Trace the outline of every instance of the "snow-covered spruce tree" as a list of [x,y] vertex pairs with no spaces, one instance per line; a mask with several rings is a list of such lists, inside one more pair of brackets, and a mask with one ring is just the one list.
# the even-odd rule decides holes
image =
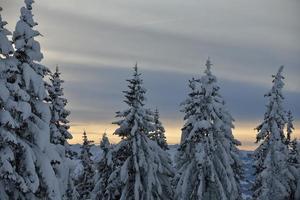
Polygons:
[[291,195],[295,199],[300,199],[300,145],[299,140],[298,142],[296,138],[292,140],[291,141],[291,136],[293,132],[294,128],[293,122],[294,120],[293,116],[291,111],[288,111],[287,116],[287,123],[286,128],[287,126],[286,135],[286,144],[288,145],[289,149],[289,161],[288,159],[289,164],[293,166],[291,169],[292,172],[295,177],[296,182],[296,186],[294,190],[293,188],[294,194]]
[[113,123],[119,125],[119,127],[114,134],[119,135],[122,139],[119,144],[117,144],[113,150],[114,163],[118,164],[118,165],[110,177],[108,187],[110,191],[114,193],[115,199],[127,200],[128,199],[141,200],[168,199],[172,199],[172,189],[170,183],[170,179],[173,175],[173,171],[171,165],[171,161],[167,153],[158,146],[157,143],[148,138],[148,131],[153,129],[151,115],[147,115],[147,111],[144,107],[145,95],[146,90],[142,87],[143,81],[136,65],[134,68],[133,78],[129,80],[128,91],[124,91],[125,97],[125,101],[129,107],[129,108],[124,111],[117,112],[116,116],[123,119]]
[[274,77],[272,89],[264,96],[268,97],[269,101],[267,105],[267,110],[264,115],[264,121],[256,128],[258,132],[256,138],[260,145],[254,152],[255,163],[256,173],[255,171],[256,179],[253,186],[254,194],[253,198],[259,200],[269,200],[274,199],[279,200],[294,199],[293,196],[295,188],[295,178],[293,174],[293,166],[288,162],[289,154],[288,145],[286,145],[286,138],[284,134],[284,128],[287,122],[286,113],[283,107],[283,102],[284,98],[282,94],[282,89],[284,85],[283,81],[284,77],[282,75],[283,65]]
[[109,151],[111,145],[109,141],[109,138],[107,137],[107,133],[105,132],[102,137],[102,138],[100,142],[100,147],[103,152],[106,153]]
[[23,178],[21,173],[20,175],[20,170],[16,164],[19,162],[19,156],[23,153],[21,148],[16,134],[16,129],[20,128],[15,118],[18,116],[15,113],[18,108],[14,108],[13,104],[14,105],[18,105],[14,97],[10,92],[9,88],[10,84],[9,81],[10,77],[17,69],[15,62],[12,58],[13,49],[12,42],[8,40],[7,36],[12,34],[5,28],[6,23],[2,19],[1,13],[2,9],[0,6],[0,199],[6,200],[7,199],[15,199],[21,196],[20,192],[21,193],[27,191],[26,181],[24,176]]
[[54,168],[56,173],[60,179],[61,188],[66,187],[66,192],[63,197],[67,199],[76,199],[78,195],[76,192],[73,181],[71,175],[75,167],[71,157],[72,153],[69,146],[67,140],[72,139],[72,135],[70,134],[68,130],[70,126],[68,124],[69,122],[67,118],[70,114],[70,111],[66,110],[65,107],[67,103],[67,99],[63,97],[64,93],[63,92],[62,84],[64,81],[60,79],[60,74],[58,66],[57,66],[54,73],[50,73],[50,79],[51,83],[47,85],[47,89],[49,94],[50,104],[51,117],[50,126],[50,142],[57,145],[57,149],[58,149],[61,155],[62,159]]
[[48,89],[49,95],[51,102],[51,111],[52,117],[50,125],[51,141],[52,143],[56,144],[67,145],[67,141],[68,139],[72,139],[72,135],[70,134],[68,130],[70,126],[68,124],[69,122],[67,118],[70,114],[70,111],[66,110],[65,107],[67,103],[67,99],[63,97],[64,93],[63,94],[63,89],[61,84],[64,82],[60,77],[60,73],[61,74],[57,65],[55,72],[51,75],[50,81],[51,79],[51,84]]
[[108,180],[110,176],[114,169],[113,162],[112,163],[111,145],[107,136],[105,132],[100,143],[100,147],[102,151],[101,157],[98,163],[96,163],[97,174],[95,177],[95,186],[93,190],[93,192],[92,199],[99,200],[103,199],[104,200],[111,199],[111,196],[109,195],[109,191],[107,190]]
[[159,116],[159,112],[157,108],[154,113],[153,119],[154,131],[149,133],[149,138],[157,143],[163,150],[167,150],[168,148],[168,146],[165,135],[165,130],[161,122]]
[[287,127],[286,140],[286,144],[288,144],[289,145],[291,141],[291,135],[294,129],[294,127],[293,123],[294,119],[291,111],[288,111],[287,116]]
[[86,133],[84,130],[83,137],[83,143],[81,147],[80,157],[81,163],[83,167],[83,171],[81,175],[75,180],[75,184],[77,192],[79,193],[80,199],[90,199],[91,197],[91,193],[94,187],[94,177],[95,173],[93,165],[93,162],[91,158],[92,156],[92,152],[91,154],[90,149],[93,143],[93,141],[88,140],[88,138]]
[[[7,22],[2,20],[1,12],[0,14],[0,47],[0,52],[2,60],[5,58],[8,58],[14,51],[12,46],[12,42],[8,39],[8,35],[11,35],[11,32],[5,28],[5,25],[7,25]],[[0,7],[0,12],[2,11],[2,7]]]
[[294,139],[294,140],[290,142],[291,152],[290,151],[289,161],[292,166],[293,166],[292,170],[296,180],[296,186],[294,192],[292,196],[295,199],[300,199],[300,145],[299,141],[296,140],[298,139]]
[[191,90],[187,99],[182,103],[185,123],[182,129],[182,135],[179,149],[175,159],[177,172],[174,181],[176,194],[174,199],[183,200],[236,200],[241,199],[241,195],[239,183],[240,177],[242,172],[241,167],[241,163],[239,159],[239,152],[236,146],[240,144],[232,135],[233,119],[226,109],[224,101],[219,93],[219,89],[216,78],[211,72],[211,62],[207,60],[205,74],[201,79],[193,79],[188,83]]
[[16,144],[13,154],[9,155],[12,168],[9,169],[11,173],[15,172],[20,176],[11,178],[9,182],[5,184],[8,189],[6,193],[10,199],[39,199],[43,198],[52,199],[62,199],[65,192],[64,187],[61,188],[60,179],[57,175],[65,173],[56,171],[59,164],[64,162],[61,154],[61,150],[54,145],[50,143],[50,136],[49,125],[51,117],[45,84],[44,77],[50,72],[47,68],[37,63],[43,58],[39,44],[34,38],[40,35],[39,32],[33,29],[36,24],[33,19],[32,10],[32,0],[25,0],[26,6],[21,8],[21,15],[12,37],[15,47],[14,62],[17,66],[17,70],[10,70],[9,74],[7,87],[12,97],[6,104],[6,109],[12,111],[16,124],[14,132]]

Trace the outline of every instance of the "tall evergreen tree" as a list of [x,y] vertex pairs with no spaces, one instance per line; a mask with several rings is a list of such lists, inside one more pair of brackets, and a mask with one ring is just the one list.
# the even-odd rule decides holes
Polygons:
[[185,123],[182,129],[182,135],[179,150],[176,156],[176,163],[177,175],[175,178],[175,183],[176,199],[185,200],[195,199],[210,200],[236,200],[241,199],[241,195],[239,183],[242,173],[238,150],[236,146],[240,144],[232,135],[233,119],[227,110],[223,99],[219,93],[219,89],[216,78],[211,72],[211,62],[207,60],[205,74],[201,79],[193,79],[188,83],[191,90],[187,99],[182,104],[183,108],[182,110],[185,114]]
[[114,163],[119,164],[111,175],[109,182],[109,186],[116,196],[116,199],[126,200],[127,199],[143,200],[166,199],[172,199],[172,189],[170,185],[170,179],[173,175],[173,172],[168,154],[159,147],[156,142],[153,141],[148,138],[149,131],[153,130],[152,119],[150,115],[147,115],[147,111],[144,107],[145,96],[146,90],[142,87],[143,81],[136,65],[134,68],[133,78],[129,80],[128,91],[124,91],[125,97],[125,101],[129,107],[129,108],[124,111],[117,112],[117,116],[123,119],[113,123],[119,125],[119,128],[113,133],[123,138],[120,143],[116,145],[113,151]]
[[102,151],[101,157],[99,162],[97,164],[96,162],[97,174],[95,177],[95,187],[93,190],[93,199],[97,200],[101,199],[105,200],[114,199],[110,196],[110,192],[107,188],[109,178],[114,169],[113,162],[112,163],[111,145],[107,136],[105,132],[100,143],[100,147]]
[[154,131],[149,133],[149,138],[157,143],[163,150],[167,150],[168,148],[168,146],[165,135],[165,130],[161,122],[159,116],[159,112],[157,108],[154,113],[153,122],[154,127]]
[[63,159],[59,149],[54,145],[50,144],[50,140],[49,125],[51,117],[45,85],[44,76],[48,74],[49,70],[36,62],[43,58],[39,44],[34,38],[41,34],[32,28],[38,24],[34,22],[32,12],[32,0],[25,0],[25,7],[21,7],[21,17],[17,24],[12,38],[16,49],[14,56],[11,60],[8,72],[7,87],[11,95],[6,104],[6,110],[10,110],[16,123],[11,130],[12,135],[5,133],[7,140],[9,137],[10,144],[14,144],[13,153],[8,151],[5,166],[9,173],[8,177],[5,181],[5,189],[0,193],[7,196],[11,199],[39,199],[43,198],[52,199],[62,199],[65,192],[64,188],[60,188],[60,178],[57,174],[64,174],[57,170]]
[[295,178],[292,173],[293,167],[288,163],[289,153],[288,147],[286,144],[286,138],[284,132],[284,128],[287,122],[286,113],[283,107],[283,101],[284,99],[282,91],[284,85],[283,80],[284,78],[282,74],[283,66],[279,68],[279,71],[273,77],[273,85],[270,91],[264,96],[268,97],[269,101],[267,105],[267,110],[264,116],[264,121],[256,128],[258,132],[257,135],[257,142],[260,142],[260,146],[255,150],[254,154],[255,158],[256,178],[253,188],[254,192],[254,199],[265,200],[278,199],[276,200],[295,199],[291,196],[294,194],[295,184]]
[[63,89],[61,84],[65,82],[60,78],[60,74],[58,66],[57,66],[55,71],[51,76],[50,81],[51,79],[51,84],[48,89],[49,94],[51,101],[51,111],[52,117],[50,125],[51,141],[52,143],[57,144],[66,145],[67,143],[67,139],[72,139],[72,135],[70,134],[68,130],[70,127],[68,124],[69,122],[67,118],[70,114],[70,111],[66,110],[65,107],[67,103],[67,99],[63,97],[64,93],[63,94]]
[[94,187],[94,177],[95,173],[93,165],[93,162],[91,158],[92,156],[92,152],[91,154],[90,149],[93,143],[93,141],[88,140],[88,138],[86,133],[85,130],[82,137],[83,139],[83,143],[81,147],[80,159],[83,167],[83,172],[78,178],[75,182],[76,189],[79,194],[80,198],[87,199],[91,198],[91,193]]
[[15,105],[17,105],[15,98],[10,91],[10,86],[13,86],[9,81],[10,77],[17,69],[15,62],[12,57],[13,49],[12,42],[6,37],[12,33],[6,29],[5,26],[7,22],[2,20],[1,13],[2,9],[0,6],[0,199],[14,199],[18,198],[21,194],[19,194],[28,190],[25,177],[23,177],[17,165],[22,154],[22,148],[19,144],[19,140],[16,134],[16,130],[21,127],[17,122],[16,117],[17,117],[16,113],[18,109]]

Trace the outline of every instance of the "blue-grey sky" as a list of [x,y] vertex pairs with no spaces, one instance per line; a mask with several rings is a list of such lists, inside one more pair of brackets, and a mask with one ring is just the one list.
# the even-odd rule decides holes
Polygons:
[[[148,99],[147,106],[153,108],[158,107],[167,131],[168,140],[175,144],[179,138],[183,115],[179,111],[179,103],[185,99],[188,91],[187,80],[194,76],[200,76],[204,70],[205,59],[209,56],[214,64],[213,71],[218,78],[222,93],[236,121],[236,137],[241,140],[245,146],[252,146],[255,135],[254,127],[262,120],[266,102],[263,96],[271,87],[271,75],[275,73],[280,65],[284,65],[286,105],[295,115],[297,129],[300,116],[300,41],[299,37],[300,33],[300,2],[296,0],[257,0],[247,1],[233,0],[229,1],[221,0],[216,1],[204,0],[153,0],[149,1],[133,0],[36,0],[33,10],[36,21],[40,24],[36,28],[45,36],[39,39],[45,58],[42,63],[53,69],[57,63],[61,66],[62,75],[65,80],[65,93],[69,101],[68,107],[72,113],[70,117],[75,142],[80,141],[80,133],[85,127],[95,140],[100,137],[106,127],[111,134],[116,127],[111,125],[115,111],[125,108],[121,91],[126,89],[125,79],[131,77],[133,64],[138,61],[144,80]],[[0,0],[4,10],[1,16],[9,22],[8,26],[12,31],[19,16],[19,10],[24,1]]]

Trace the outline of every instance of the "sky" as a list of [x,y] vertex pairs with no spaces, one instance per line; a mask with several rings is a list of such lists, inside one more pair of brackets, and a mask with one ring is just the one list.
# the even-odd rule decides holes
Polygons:
[[[203,75],[206,58],[210,57],[213,64],[212,72],[217,76],[223,97],[235,120],[234,136],[242,142],[241,149],[255,149],[255,127],[262,121],[267,101],[264,95],[272,87],[272,77],[281,65],[284,65],[285,86],[284,91],[286,109],[291,109],[295,118],[295,136],[300,137],[300,37],[300,27],[299,18],[300,0],[255,0],[249,1],[233,0],[229,1],[221,0],[153,0],[149,1],[133,0],[36,0],[33,9],[35,20],[40,24],[35,28],[42,33],[43,37],[38,38],[44,55],[42,63],[52,69],[59,65],[64,81],[64,92],[69,102],[67,107],[71,112],[70,119],[73,138],[69,143],[80,143],[83,130],[87,131],[89,137],[98,143],[105,129],[112,142],[118,142],[119,138],[112,134],[117,127],[111,123],[116,120],[115,112],[126,108],[122,91],[127,89],[125,80],[131,77],[134,64],[138,61],[139,69],[143,76],[147,99],[146,106],[153,109],[157,107],[161,114],[161,120],[165,126],[167,139],[170,144],[178,144],[183,124],[183,113],[181,113],[179,104],[188,96],[188,80]],[[3,9],[2,16],[8,23],[8,27],[12,32],[19,17],[19,10],[24,2],[20,0],[0,0]]]

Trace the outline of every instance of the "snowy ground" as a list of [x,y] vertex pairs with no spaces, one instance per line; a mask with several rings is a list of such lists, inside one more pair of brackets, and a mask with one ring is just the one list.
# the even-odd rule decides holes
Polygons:
[[[244,200],[250,200],[252,195],[251,188],[251,186],[254,180],[254,175],[253,177],[254,170],[252,166],[253,164],[253,160],[251,156],[253,152],[251,151],[241,151],[241,158],[244,165],[244,179],[241,183],[243,195]],[[94,146],[91,148],[91,152],[93,155],[93,160],[97,161],[100,157],[102,152],[99,147],[100,146]],[[174,156],[175,156],[178,145],[170,145],[169,148],[168,153],[169,153],[172,160],[173,162],[174,160]],[[71,149],[77,153],[80,154],[80,144],[76,144],[71,146]],[[78,174],[81,169],[81,166],[79,165],[77,170]]]

